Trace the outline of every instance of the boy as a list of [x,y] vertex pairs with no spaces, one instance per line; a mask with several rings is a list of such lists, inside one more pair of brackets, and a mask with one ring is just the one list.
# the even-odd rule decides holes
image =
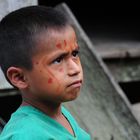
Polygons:
[[73,139],[82,140],[89,140],[90,136],[85,131],[80,128],[72,116],[61,104],[62,103],[76,99],[79,94],[83,79],[83,72],[78,54],[79,50],[74,29],[64,14],[57,10],[49,7],[35,6],[30,6],[15,11],[9,14],[4,18],[2,20],[0,24],[0,61],[1,67],[6,77],[13,86],[18,88],[21,92],[23,102],[16,112],[12,114],[11,118],[5,127],[0,137],[0,140],[75,140]]

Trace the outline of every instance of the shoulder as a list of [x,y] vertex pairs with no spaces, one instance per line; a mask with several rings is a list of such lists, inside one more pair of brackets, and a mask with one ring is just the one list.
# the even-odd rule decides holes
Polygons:
[[20,120],[15,122],[16,123],[9,121],[11,122],[8,122],[1,135],[2,139],[0,140],[32,140],[30,139],[37,140],[47,140],[51,137],[52,137],[47,130],[42,127],[39,122],[38,123],[35,119],[28,117],[30,116],[26,116]]
[[1,135],[0,139],[3,140],[32,140],[30,139],[37,140],[47,140],[47,138],[50,138],[49,133],[44,128],[42,124],[40,126],[41,121],[36,117],[34,116],[36,115],[32,115],[22,112],[21,110],[19,111],[18,111],[14,113],[9,121],[4,128],[1,134]]

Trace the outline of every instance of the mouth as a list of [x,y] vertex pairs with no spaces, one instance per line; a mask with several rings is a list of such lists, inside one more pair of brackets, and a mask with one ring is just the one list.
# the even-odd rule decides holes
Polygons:
[[72,87],[77,88],[79,87],[80,88],[82,84],[82,80],[79,80],[75,81],[68,85],[68,87]]

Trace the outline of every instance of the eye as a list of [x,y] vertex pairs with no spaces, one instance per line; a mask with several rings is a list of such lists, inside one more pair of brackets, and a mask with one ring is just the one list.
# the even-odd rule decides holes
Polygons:
[[53,61],[53,64],[58,64],[62,62],[63,60],[63,56],[61,56],[57,58]]
[[76,50],[72,52],[72,56],[77,57],[79,53],[79,52],[80,51]]

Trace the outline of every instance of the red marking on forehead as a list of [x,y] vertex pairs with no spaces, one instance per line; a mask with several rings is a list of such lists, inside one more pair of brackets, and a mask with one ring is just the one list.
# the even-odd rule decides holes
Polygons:
[[61,49],[62,45],[61,47],[61,43],[58,43],[57,45],[56,43],[56,47],[59,49]]
[[49,78],[48,81],[49,85],[50,84],[53,82],[52,78]]
[[67,43],[65,39],[64,42],[65,48],[67,45]]

